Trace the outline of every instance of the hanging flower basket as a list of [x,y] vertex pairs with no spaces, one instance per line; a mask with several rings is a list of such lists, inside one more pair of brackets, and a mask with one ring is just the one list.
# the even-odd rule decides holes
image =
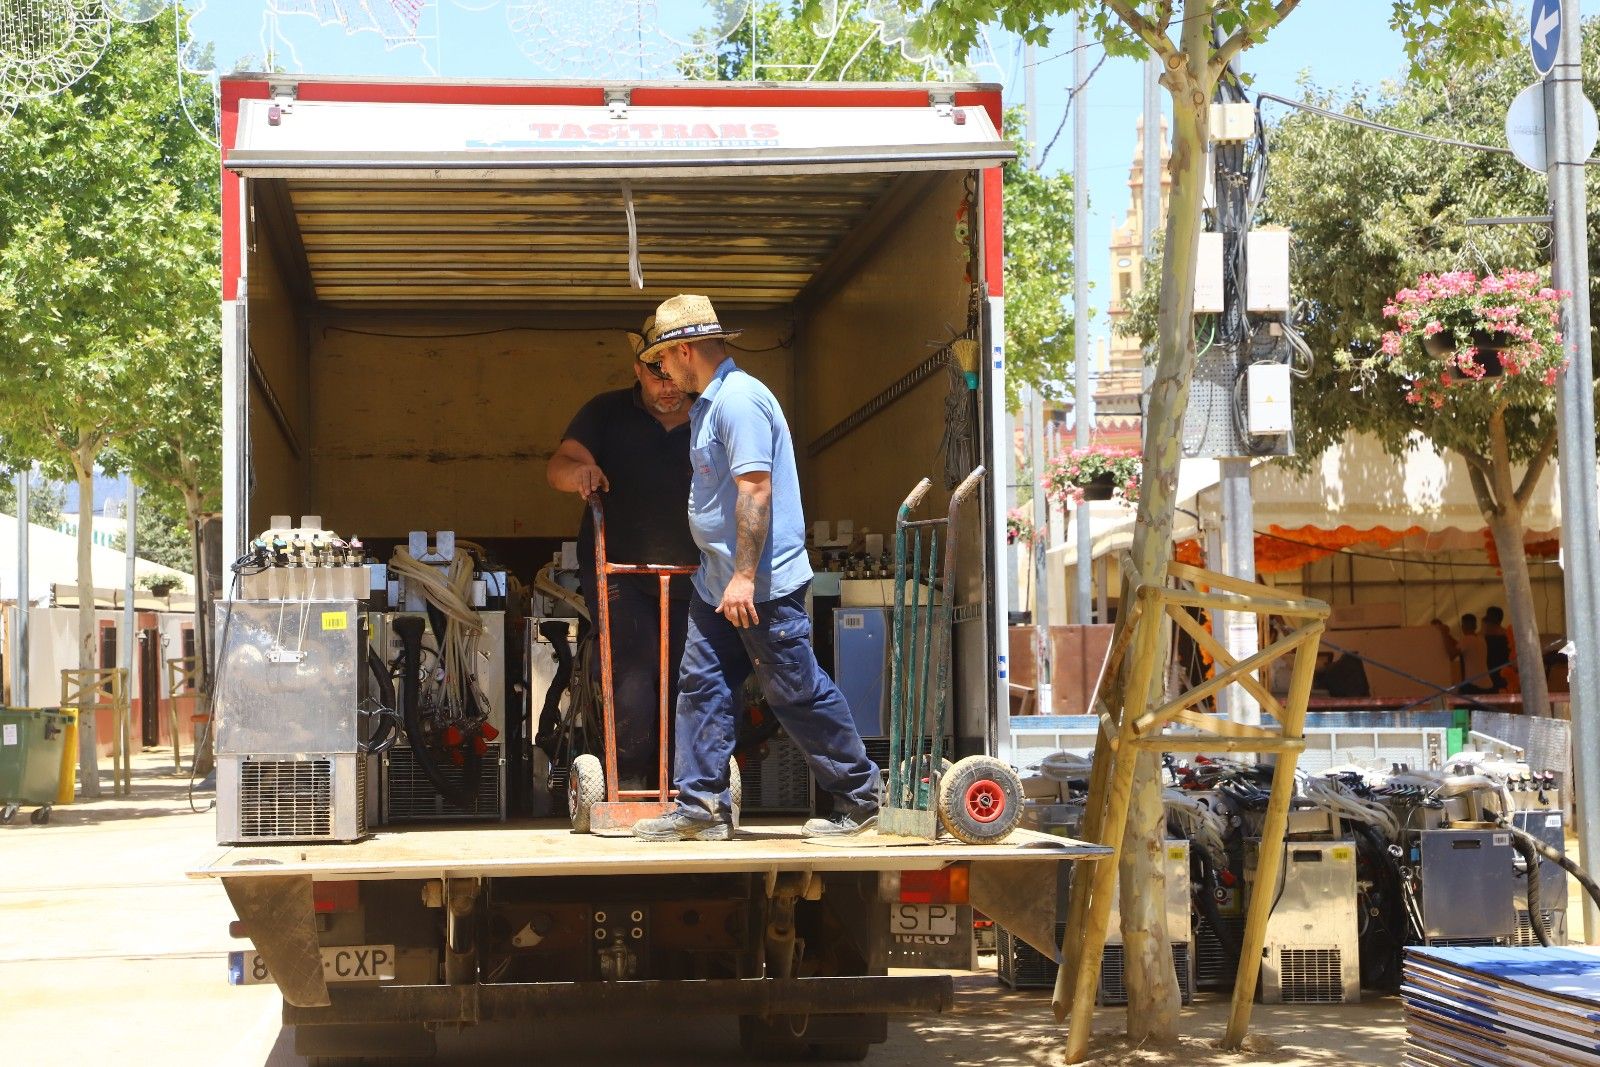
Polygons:
[[1049,463],[1045,477],[1045,491],[1065,505],[1085,501],[1121,499],[1123,503],[1136,503],[1139,497],[1141,470],[1141,456],[1136,450],[1091,447],[1083,450],[1075,449],[1056,456]]
[[1111,500],[1117,487],[1115,477],[1111,472],[1107,471],[1097,475],[1088,482],[1081,486],[1082,499],[1089,501],[1104,501]]
[[1382,311],[1397,327],[1383,334],[1378,354],[1363,360],[1346,356],[1341,360],[1372,381],[1380,371],[1396,377],[1409,404],[1443,408],[1452,389],[1553,388],[1565,361],[1560,330],[1560,300],[1570,294],[1546,287],[1537,273],[1509,270],[1481,277],[1467,271],[1421,276],[1414,288],[1401,289]]
[[1007,515],[1007,545],[1020,544],[1026,547],[1032,547],[1035,535],[1035,529],[1031,519],[1022,508],[1010,509]]

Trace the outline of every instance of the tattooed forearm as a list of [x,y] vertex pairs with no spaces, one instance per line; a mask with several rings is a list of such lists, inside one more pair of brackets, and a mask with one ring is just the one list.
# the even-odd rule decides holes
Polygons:
[[734,563],[734,572],[753,578],[762,556],[769,532],[771,513],[770,484],[750,485],[741,480],[738,490],[735,512],[737,535]]

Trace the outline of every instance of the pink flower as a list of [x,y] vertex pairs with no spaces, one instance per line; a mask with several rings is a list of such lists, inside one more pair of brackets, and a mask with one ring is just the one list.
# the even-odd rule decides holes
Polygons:
[[1558,375],[1558,368],[1552,367],[1546,371],[1543,380],[1545,387],[1553,387],[1556,383]]
[[1431,398],[1432,407],[1436,410],[1442,408],[1446,399],[1444,395],[1436,393]]
[[1383,334],[1381,345],[1381,353],[1387,356],[1398,356],[1402,350],[1402,340],[1399,334],[1391,331]]
[[1411,390],[1406,393],[1405,397],[1406,403],[1416,405],[1422,401],[1422,394],[1416,390]]
[[1444,325],[1435,319],[1426,324],[1423,330],[1424,336],[1431,337],[1436,335],[1444,330]]

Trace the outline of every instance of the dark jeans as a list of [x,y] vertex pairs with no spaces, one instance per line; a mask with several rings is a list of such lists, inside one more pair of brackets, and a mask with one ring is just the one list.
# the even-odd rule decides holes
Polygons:
[[691,600],[677,706],[674,775],[680,810],[694,818],[728,819],[732,810],[727,766],[734,750],[738,695],[752,670],[774,715],[805,755],[820,786],[835,797],[835,810],[851,813],[877,810],[879,774],[865,750],[844,697],[816,661],[810,642],[811,623],[805,610],[805,586],[787,596],[757,605],[759,622],[754,628],[736,628],[697,595]]
[[[650,576],[614,575],[608,580],[618,771],[620,779],[642,779],[647,787],[656,785],[660,736],[659,682],[661,669],[658,579]],[[666,672],[668,684],[669,732],[678,690],[679,663],[683,655],[688,599],[669,598],[669,627]],[[591,609],[593,630],[598,636],[600,620],[590,573],[582,574],[584,596]],[[593,677],[598,681],[602,665],[598,647],[592,663]],[[667,767],[671,768],[670,735]]]

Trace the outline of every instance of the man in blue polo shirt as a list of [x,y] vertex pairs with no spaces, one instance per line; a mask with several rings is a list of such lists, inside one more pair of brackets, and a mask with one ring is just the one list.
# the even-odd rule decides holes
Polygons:
[[645,840],[725,840],[732,836],[728,763],[734,749],[737,695],[752,670],[777,720],[807,756],[818,783],[834,798],[833,815],[805,823],[806,836],[855,835],[877,823],[879,772],[868,757],[843,695],[814,659],[804,598],[812,576],[804,542],[804,518],[790,432],[777,399],[760,381],[737,368],[723,341],[738,334],[723,330],[707,297],[679,295],[661,304],[640,360],[659,364],[684,393],[700,393],[690,410],[689,528],[700,551],[679,682],[674,772],[679,804],[664,817],[637,822],[633,834]]
[[[608,558],[611,563],[654,563],[692,566],[699,558],[682,508],[691,480],[688,456],[688,398],[673,384],[634,358],[635,386],[593,396],[574,416],[546,469],[550,486],[588,498],[597,491],[603,494]],[[659,759],[660,608],[658,579],[648,575],[612,575],[608,580],[618,772],[623,788],[650,787]],[[672,579],[669,609],[668,660],[669,700],[674,700],[690,589],[686,576]],[[579,536],[580,586],[594,625],[598,626],[595,536],[590,508],[584,506]],[[643,350],[643,335],[629,333],[635,358]],[[541,734],[554,725],[540,723]]]

